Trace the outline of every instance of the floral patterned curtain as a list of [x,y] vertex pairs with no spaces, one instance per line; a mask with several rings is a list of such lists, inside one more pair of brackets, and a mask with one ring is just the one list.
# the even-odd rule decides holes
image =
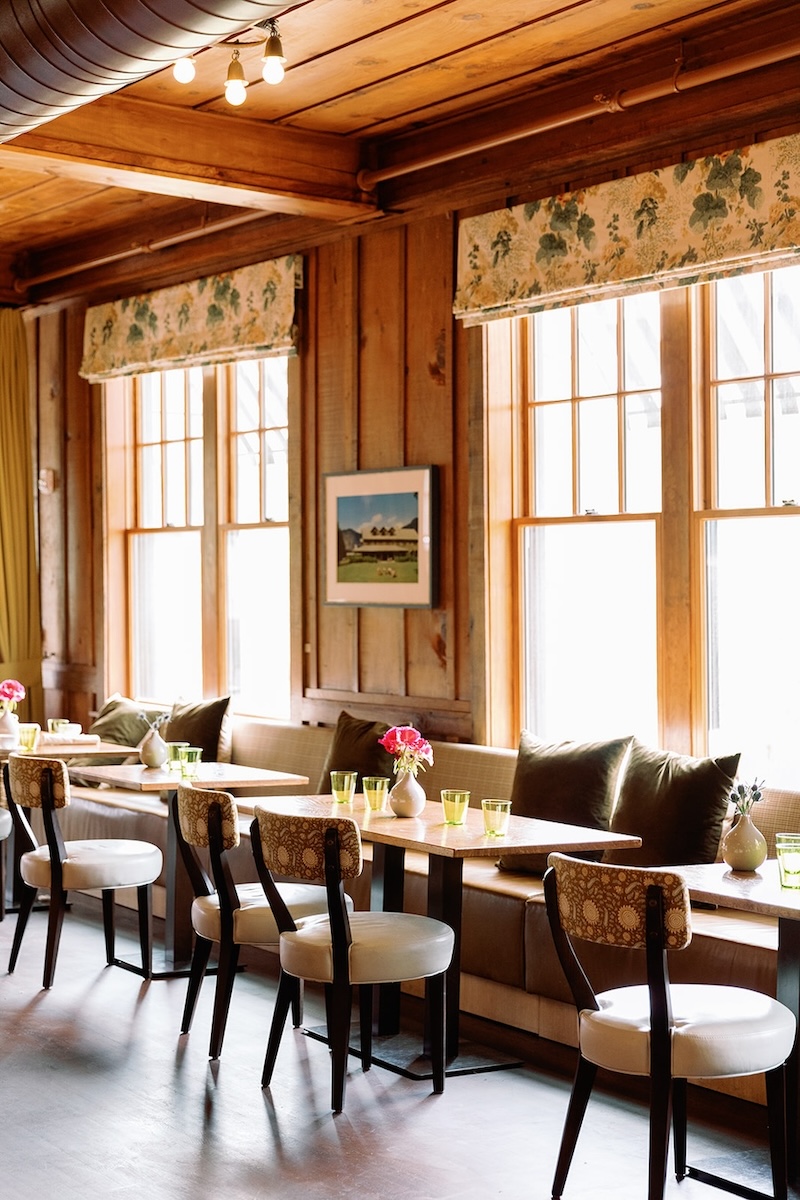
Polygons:
[[466,219],[460,223],[455,314],[469,324],[623,293],[684,285],[739,272],[774,268],[800,254],[800,135],[792,135],[553,197]]
[[294,349],[295,288],[299,285],[302,260],[294,255],[90,308],[86,317],[83,360],[79,374],[93,383],[118,376],[176,367],[292,353]]

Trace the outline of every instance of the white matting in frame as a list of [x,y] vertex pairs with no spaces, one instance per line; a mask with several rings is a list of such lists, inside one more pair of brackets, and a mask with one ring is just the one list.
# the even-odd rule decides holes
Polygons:
[[435,602],[434,529],[436,502],[436,472],[433,466],[325,475],[325,603],[369,606],[432,607]]

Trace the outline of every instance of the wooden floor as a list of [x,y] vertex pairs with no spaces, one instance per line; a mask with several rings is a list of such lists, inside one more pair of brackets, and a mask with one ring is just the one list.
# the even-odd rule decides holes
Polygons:
[[[213,981],[207,979],[190,1036],[178,1035],[186,981],[158,980],[147,983],[121,969],[105,967],[102,934],[94,902],[79,898],[65,922],[54,988],[41,990],[45,914],[33,914],[15,975],[4,974],[16,917],[10,914],[0,926],[0,1190],[4,1200],[323,1200],[336,1196],[380,1197],[384,1200],[545,1200],[548,1196],[568,1091],[569,1058],[529,1039],[523,1068],[448,1079],[443,1096],[432,1096],[428,1082],[412,1081],[376,1066],[366,1074],[352,1058],[344,1113],[334,1119],[329,1110],[329,1061],[325,1045],[287,1028],[271,1090],[261,1091],[260,1076],[276,981],[257,955],[237,980],[223,1056],[217,1064],[207,1060]],[[603,1089],[592,1100],[564,1200],[638,1200],[646,1195],[646,1114],[639,1100]],[[691,1089],[690,1159],[713,1169],[746,1172],[763,1154],[765,1127],[763,1110]],[[692,1200],[724,1195],[692,1179],[678,1182],[670,1176],[666,1196]],[[321,1017],[318,995],[307,998],[307,1017]]]

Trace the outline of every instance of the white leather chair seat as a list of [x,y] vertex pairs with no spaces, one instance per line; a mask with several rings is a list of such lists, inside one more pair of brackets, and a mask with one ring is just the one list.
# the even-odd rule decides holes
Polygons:
[[[278,946],[280,936],[273,914],[260,883],[236,885],[241,907],[233,913],[233,939],[236,944]],[[327,912],[326,889],[320,885],[284,883],[277,886],[296,922]],[[199,896],[193,901],[191,916],[193,928],[202,937],[210,941],[219,941],[221,936],[221,923],[218,893],[207,896]],[[353,901],[347,896],[346,900],[351,910]]]
[[7,839],[9,837],[13,827],[13,822],[10,811],[4,808],[0,808],[0,841]]
[[[453,953],[454,934],[451,928],[431,918],[404,913],[356,912],[350,916],[352,943],[349,949],[349,981],[355,985],[417,979],[439,974],[447,969]],[[327,918],[310,918],[296,931],[282,934],[280,944],[281,967],[290,975],[318,982],[332,982],[333,970],[330,927]]]
[[[63,886],[65,890],[118,888],[128,886],[138,887],[152,883],[160,874],[162,867],[162,854],[159,848],[147,842],[122,839],[94,839],[87,841],[66,841],[65,846],[67,858],[63,865]],[[31,887],[41,888],[50,886],[50,857],[48,847],[43,845],[22,855],[20,862],[20,871],[23,881]]]
[[[795,1018],[783,1005],[767,995],[734,986],[672,984],[671,989],[674,1028],[672,1032],[672,1076],[678,1078],[736,1077],[764,1072],[783,1064],[793,1048],[795,1033]],[[650,1071],[650,1000],[647,986],[613,989],[597,995],[600,1011],[583,1010],[580,1014],[580,1043],[583,1056],[598,1066],[624,1073],[648,1075]]]

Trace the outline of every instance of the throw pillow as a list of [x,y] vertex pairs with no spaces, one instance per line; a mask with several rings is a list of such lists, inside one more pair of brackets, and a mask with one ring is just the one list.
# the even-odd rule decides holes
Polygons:
[[602,861],[619,865],[668,866],[715,861],[727,807],[727,799],[737,771],[739,754],[716,759],[694,757],[648,748],[634,739],[621,786],[619,800],[611,821],[611,831],[636,834],[642,838],[642,847],[629,850],[610,850],[605,852]]
[[389,727],[386,723],[359,719],[342,710],[339,716],[329,751],[323,767],[318,787],[318,793],[326,794],[330,793],[330,772],[334,770],[351,770],[359,772],[359,780],[365,775],[393,777],[394,759],[385,749],[378,744],[378,739],[386,733]]
[[231,762],[231,733],[228,712],[231,697],[222,697],[190,704],[178,702],[173,707],[168,724],[161,732],[166,741],[186,741],[201,748],[203,761]]
[[[543,742],[527,731],[522,731],[511,797],[513,814],[585,826],[596,829],[607,829],[615,798],[620,769],[631,742],[631,737],[601,742],[583,743],[568,741],[552,744]],[[503,854],[497,864],[504,870],[543,873],[547,866],[546,855],[525,855]],[[597,857],[597,852],[588,852],[586,857]]]

